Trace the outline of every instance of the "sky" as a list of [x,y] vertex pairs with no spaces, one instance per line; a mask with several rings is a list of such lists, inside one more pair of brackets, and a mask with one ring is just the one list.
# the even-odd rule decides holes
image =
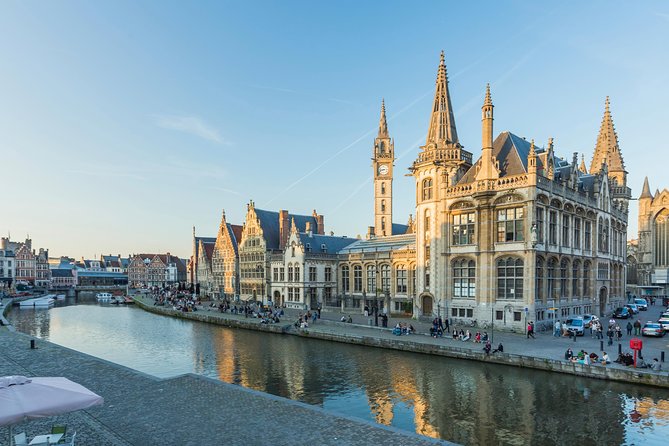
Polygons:
[[[259,208],[309,215],[314,209],[325,216],[325,230],[339,235],[358,236],[373,224],[372,149],[378,126],[381,99],[385,99],[390,134],[395,140],[394,221],[405,224],[415,205],[414,183],[407,170],[425,142],[440,51],[444,50],[459,141],[478,158],[481,138],[480,113],[486,83],[490,83],[495,110],[495,134],[508,130],[544,145],[553,136],[557,155],[571,160],[573,152],[584,153],[589,167],[608,94],[633,197],[638,197],[646,174],[653,192],[668,186],[666,145],[669,63],[669,3],[662,1],[632,2],[622,1],[563,2],[349,1],[325,2],[301,1],[115,1],[111,2],[7,0],[0,2],[0,182],[4,191],[0,214],[0,235],[22,240],[29,233],[34,246],[48,248],[52,256],[92,257],[107,254],[163,252],[189,257],[193,225],[201,236],[215,236],[224,208],[228,222],[243,224],[249,199]],[[630,206],[628,238],[637,237],[637,201]]]

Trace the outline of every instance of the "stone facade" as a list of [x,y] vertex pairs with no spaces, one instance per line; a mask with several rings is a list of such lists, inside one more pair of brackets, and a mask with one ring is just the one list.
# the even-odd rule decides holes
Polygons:
[[217,296],[227,299],[234,299],[239,297],[239,266],[238,243],[241,239],[243,226],[227,223],[224,210],[223,213],[212,256],[212,264],[211,269],[213,277],[213,290]]
[[283,252],[271,254],[270,266],[271,276],[269,276],[271,301],[277,305],[284,305],[289,308],[308,309],[315,309],[324,307],[328,305],[338,305],[336,298],[337,292],[338,254],[340,250],[357,240],[344,237],[337,237],[330,235],[315,234],[310,229],[306,232],[299,232],[293,218],[291,232]]
[[637,274],[639,290],[639,294],[669,295],[669,190],[665,188],[661,191],[657,190],[654,194],[651,193],[648,178],[645,178],[641,194],[639,198],[638,232],[638,245],[634,254],[637,265]]
[[282,210],[278,212],[256,209],[252,200],[247,207],[247,212],[239,248],[240,294],[242,300],[261,301],[265,302],[272,299],[270,292],[270,274],[269,270],[272,253],[282,253],[285,248],[290,234],[291,220],[293,220],[299,232],[307,232],[312,231],[319,235],[324,235],[324,217],[314,211],[311,216],[293,215],[286,210]]
[[509,132],[503,132],[493,141],[493,104],[488,86],[482,110],[482,147],[480,159],[472,163],[472,154],[464,150],[458,141],[448,88],[443,53],[438,71],[435,97],[427,140],[410,169],[416,181],[416,281],[417,295],[415,313],[431,317],[443,311],[454,319],[492,321],[500,328],[519,329],[529,320],[544,321],[556,313],[560,317],[593,312],[602,315],[623,301],[624,291],[628,202],[631,196],[607,101],[590,171],[578,166],[576,153],[570,163],[556,156],[552,138],[544,149]]

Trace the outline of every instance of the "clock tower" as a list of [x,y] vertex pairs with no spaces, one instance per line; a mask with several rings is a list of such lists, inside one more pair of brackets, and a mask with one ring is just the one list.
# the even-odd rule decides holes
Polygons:
[[372,165],[374,177],[374,221],[375,235],[379,237],[392,235],[392,190],[394,158],[394,144],[388,133],[385,109],[385,103],[382,101],[381,113],[378,134],[374,141],[374,145],[372,161]]

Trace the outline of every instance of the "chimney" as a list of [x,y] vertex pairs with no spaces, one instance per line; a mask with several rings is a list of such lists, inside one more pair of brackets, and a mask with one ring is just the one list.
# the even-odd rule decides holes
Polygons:
[[371,239],[375,238],[375,230],[374,226],[369,226],[368,228],[367,237],[366,237],[367,239]]
[[307,221],[306,224],[305,232],[307,233],[309,237],[312,237],[313,233],[312,232],[311,222]]
[[318,234],[323,235],[325,234],[324,229],[324,216],[322,215],[317,215],[316,220],[317,218],[317,226],[318,224],[317,232]]
[[279,249],[283,250],[285,247],[289,237],[290,229],[289,214],[287,210],[280,210],[279,213]]

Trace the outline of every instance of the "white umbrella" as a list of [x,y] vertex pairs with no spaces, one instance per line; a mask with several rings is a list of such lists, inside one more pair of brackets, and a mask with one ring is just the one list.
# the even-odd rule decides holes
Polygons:
[[78,410],[86,409],[103,403],[103,398],[84,387],[63,377],[46,377],[28,378],[21,376],[0,377],[0,426],[10,426],[10,445],[12,440],[12,426],[21,422],[41,418],[54,416]]

